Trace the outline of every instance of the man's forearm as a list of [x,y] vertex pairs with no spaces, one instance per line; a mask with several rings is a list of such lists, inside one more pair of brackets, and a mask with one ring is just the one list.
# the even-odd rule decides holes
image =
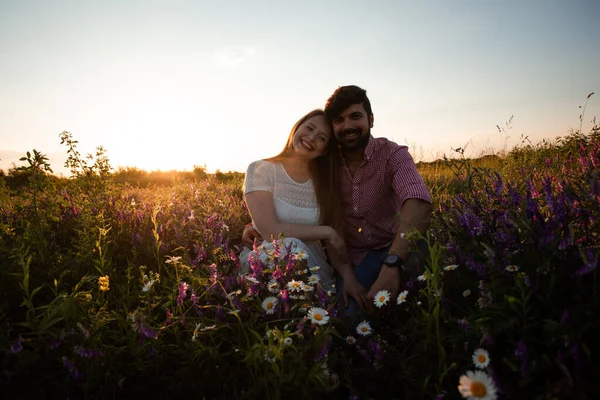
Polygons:
[[397,254],[405,261],[407,260],[410,252],[409,241],[404,238],[404,234],[409,232],[415,228],[423,235],[428,228],[431,220],[432,210],[432,205],[425,201],[418,199],[410,199],[405,201],[399,216],[398,229],[395,237],[390,248],[390,252]]

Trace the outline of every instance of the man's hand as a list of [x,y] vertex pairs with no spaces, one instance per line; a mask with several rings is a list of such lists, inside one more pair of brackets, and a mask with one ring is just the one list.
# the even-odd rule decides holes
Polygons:
[[372,310],[371,304],[373,303],[368,300],[366,290],[363,285],[359,283],[349,265],[348,268],[342,276],[342,287],[344,303],[344,307],[347,308],[349,300],[347,296],[351,296],[354,299],[361,310]]
[[374,298],[378,291],[382,290],[386,290],[390,292],[390,298],[391,302],[396,301],[400,286],[400,269],[397,267],[390,267],[384,264],[379,274],[377,279],[371,287],[367,295],[369,303],[373,305]]
[[258,231],[251,226],[252,225],[248,225],[244,228],[242,236],[242,243],[246,246],[250,248],[254,247],[254,239],[258,242],[262,242],[263,240]]

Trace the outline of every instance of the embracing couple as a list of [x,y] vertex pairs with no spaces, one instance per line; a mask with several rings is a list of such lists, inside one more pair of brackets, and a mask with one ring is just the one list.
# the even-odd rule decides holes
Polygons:
[[251,163],[247,171],[244,186],[245,200],[253,222],[243,231],[243,242],[247,246],[241,255],[242,268],[247,270],[249,257],[260,257],[251,250],[254,240],[267,246],[272,245],[270,239],[283,235],[286,245],[295,247],[306,252],[309,267],[320,266],[317,272],[324,289],[336,288],[341,314],[352,319],[372,310],[374,295],[381,290],[388,290],[394,302],[400,288],[403,268],[411,253],[403,234],[415,228],[423,234],[428,227],[432,211],[430,195],[406,147],[383,138],[375,138],[370,134],[374,124],[374,117],[366,91],[356,86],[344,86],[338,88],[327,100],[324,110],[314,110],[299,119],[292,129],[283,151],[277,156]]

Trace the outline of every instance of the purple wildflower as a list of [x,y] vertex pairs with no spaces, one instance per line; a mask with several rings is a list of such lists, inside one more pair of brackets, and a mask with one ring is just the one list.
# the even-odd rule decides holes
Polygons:
[[189,285],[183,281],[179,283],[179,293],[177,299],[177,305],[182,307],[183,301],[187,296],[187,292]]
[[68,371],[71,378],[76,381],[82,381],[84,378],[84,374],[78,370],[78,369],[74,363],[65,356],[64,358],[63,356],[63,364],[64,366]]
[[18,339],[11,345],[8,351],[8,354],[16,354],[23,350],[22,342],[23,340],[21,335],[19,335]]
[[470,328],[467,318],[466,320],[466,317],[461,318],[463,319],[458,319],[457,321],[460,326],[466,331],[467,331],[471,330],[471,326]]

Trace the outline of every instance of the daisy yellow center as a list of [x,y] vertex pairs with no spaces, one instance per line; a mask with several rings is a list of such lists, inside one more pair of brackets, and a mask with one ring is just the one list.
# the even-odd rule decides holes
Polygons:
[[368,331],[367,327],[363,326],[362,328],[361,326],[361,331],[363,332],[367,332]]
[[267,305],[267,309],[269,309],[273,308],[273,304],[272,302],[268,302]]
[[404,300],[405,298],[404,294],[403,296],[402,294],[400,297],[401,300]]
[[385,296],[381,295],[383,296],[380,296],[379,301],[382,302],[385,300]]
[[480,382],[473,382],[471,385],[471,392],[473,396],[478,397],[483,397],[487,394],[487,390],[485,385]]
[[486,359],[486,356],[483,354],[479,354],[477,359],[478,359],[479,364],[480,363],[485,363]]
[[321,321],[323,318],[324,317],[320,314],[315,314],[314,317],[317,321]]

